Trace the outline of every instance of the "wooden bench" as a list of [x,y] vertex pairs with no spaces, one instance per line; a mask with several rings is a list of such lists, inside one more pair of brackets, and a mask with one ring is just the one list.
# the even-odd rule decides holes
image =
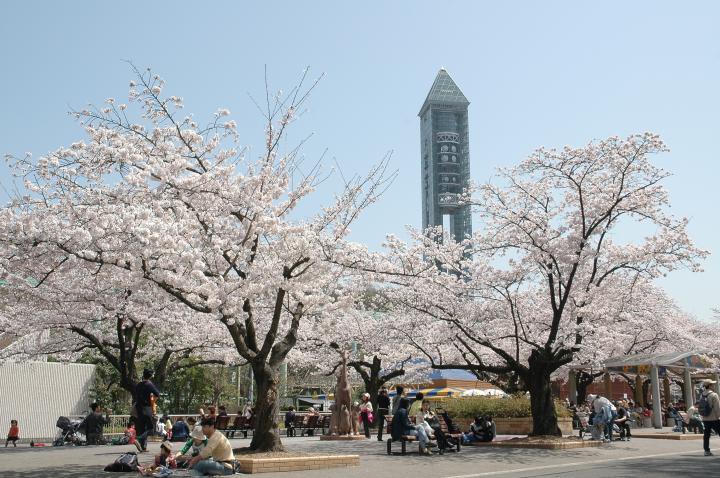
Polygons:
[[[307,432],[312,431],[314,436],[314,430],[321,429],[320,421],[321,417],[317,415],[307,415],[307,422],[302,425],[301,436],[304,436]],[[310,434],[307,435],[310,436]]]
[[[414,442],[418,441],[418,437],[411,435],[402,435],[399,440],[394,440],[392,437],[392,423],[393,415],[386,415],[385,418],[387,425],[387,433],[389,436],[386,443],[387,452],[388,456],[393,454],[392,449],[392,443],[395,441],[399,441],[401,445],[401,455],[406,455],[406,446],[408,442]],[[418,451],[421,455],[423,451],[418,442]],[[410,417],[410,421],[415,424],[415,417]]]
[[[446,436],[453,438],[456,442],[455,451],[460,453],[463,436],[462,432],[450,432],[448,423],[446,421],[444,415],[444,411],[441,409],[436,409],[436,416],[438,420],[441,432]],[[440,454],[444,453],[445,449],[444,447],[440,447]]]
[[[226,436],[229,438],[234,438],[237,431],[242,431],[244,427],[245,419],[242,415],[236,415],[231,425],[229,425],[227,431]],[[245,433],[245,438],[247,437],[247,433]]]
[[215,429],[220,432],[227,436],[228,434],[230,422],[230,416],[217,416],[215,423]]
[[319,426],[323,435],[329,433],[330,431],[331,415],[323,415],[322,417],[321,415],[321,419],[319,422]]
[[294,417],[293,422],[290,427],[286,428],[286,434],[288,437],[292,437],[296,436],[297,430],[300,430],[301,434],[304,426],[305,415],[297,414]]

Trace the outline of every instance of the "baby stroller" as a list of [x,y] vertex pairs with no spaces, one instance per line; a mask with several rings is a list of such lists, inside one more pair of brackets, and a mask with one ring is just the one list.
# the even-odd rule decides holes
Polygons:
[[79,430],[83,422],[83,419],[72,419],[62,416],[57,419],[56,425],[60,430],[58,433],[56,438],[53,442],[53,446],[76,445],[81,445],[85,444],[85,437]]
[[436,420],[430,424],[434,431],[437,442],[439,453],[443,454],[447,451],[453,451],[460,452],[462,444],[462,434],[458,427],[453,422],[449,415],[444,409],[436,408],[435,411]]
[[579,438],[583,439],[586,434],[591,433],[591,426],[590,419],[588,414],[583,412],[576,412],[575,416],[576,415],[578,427],[578,434]]

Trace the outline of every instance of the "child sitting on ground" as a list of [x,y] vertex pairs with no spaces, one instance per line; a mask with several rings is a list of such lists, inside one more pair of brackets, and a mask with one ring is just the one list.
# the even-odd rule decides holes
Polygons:
[[18,420],[11,420],[11,425],[6,440],[5,447],[7,447],[9,442],[13,442],[14,447],[17,447],[17,442],[19,439],[19,433]]
[[182,449],[175,455],[175,459],[179,467],[186,468],[190,459],[198,455],[202,449],[206,446],[208,441],[199,426],[193,429],[190,435],[190,439],[186,442]]
[[114,438],[111,443],[114,445],[128,445],[126,444],[134,445],[136,438],[136,431],[133,423],[129,423],[122,437]]
[[155,467],[163,466],[174,469],[177,468],[177,465],[175,457],[172,452],[172,444],[166,441],[161,444],[160,454],[155,456]]

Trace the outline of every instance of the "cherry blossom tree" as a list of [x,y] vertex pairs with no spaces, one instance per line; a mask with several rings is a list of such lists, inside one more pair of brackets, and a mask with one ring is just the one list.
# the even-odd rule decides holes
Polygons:
[[[119,377],[118,386],[131,393],[140,376],[139,363],[155,369],[154,381],[162,389],[167,376],[182,369],[207,364],[225,364],[227,360],[237,360],[237,354],[228,354],[232,347],[219,324],[211,323],[202,330],[191,330],[185,325],[197,320],[197,314],[169,298],[159,297],[138,280],[119,281],[109,270],[93,268],[72,259],[56,264],[51,274],[46,270],[41,257],[30,262],[14,257],[6,262],[15,272],[4,285],[5,293],[0,298],[5,310],[2,329],[15,339],[13,345],[3,350],[1,355],[27,357],[50,356],[72,360],[89,351],[115,368]],[[25,277],[40,277],[33,280]]]
[[323,329],[324,333],[307,338],[292,357],[296,362],[314,366],[315,372],[327,375],[334,375],[341,363],[333,348],[350,352],[347,366],[355,373],[353,378],[362,381],[365,392],[369,393],[374,408],[377,408],[377,395],[382,387],[400,378],[418,381],[427,374],[429,367],[426,361],[417,359],[417,352],[395,329],[396,318],[381,309],[365,308],[371,305],[366,295],[364,302],[358,308],[332,318]]
[[[351,260],[356,248],[345,241],[351,224],[366,207],[375,201],[395,175],[387,172],[387,160],[372,168],[367,175],[350,178],[330,204],[312,215],[302,215],[296,208],[324,178],[319,165],[303,165],[297,148],[283,146],[286,130],[303,106],[315,84],[305,87],[305,78],[286,94],[268,94],[263,106],[266,125],[264,149],[254,160],[240,144],[235,123],[222,108],[204,127],[190,115],[181,115],[182,97],[164,95],[165,82],[149,71],[139,72],[131,85],[128,106],[109,98],[101,108],[89,108],[75,113],[89,137],[34,161],[31,157],[11,158],[18,174],[23,177],[29,193],[1,212],[3,258],[21,257],[28,262],[44,256],[50,272],[62,261],[76,261],[117,275],[119,282],[140,280],[162,301],[169,298],[198,315],[183,327],[202,331],[211,322],[222,325],[241,360],[252,366],[257,393],[256,426],[250,448],[261,451],[282,450],[277,424],[279,367],[297,342],[300,323],[339,313],[347,306],[346,275],[355,273],[337,264]],[[137,119],[130,112],[134,105],[141,109]]]
[[[603,375],[604,362],[609,358],[627,355],[669,352],[683,350],[704,350],[703,337],[696,332],[701,323],[682,311],[678,305],[660,288],[649,281],[637,276],[628,276],[626,281],[616,280],[609,284],[614,290],[611,295],[613,300],[608,311],[611,326],[609,330],[589,330],[584,339],[587,345],[577,352],[571,365],[576,367],[576,387],[579,402],[585,399],[587,387],[597,378]],[[620,373],[630,386],[634,391],[635,379]],[[560,377],[565,377],[565,370],[559,369]]]
[[[646,133],[622,139],[615,137],[589,143],[583,148],[539,149],[516,167],[500,170],[497,183],[479,186],[470,200],[482,221],[478,232],[461,243],[453,243],[447,235],[439,242],[436,231],[414,234],[414,241],[409,245],[390,237],[383,276],[396,285],[391,289],[395,305],[415,323],[424,318],[425,339],[413,341],[436,369],[466,369],[477,373],[517,374],[530,392],[534,435],[553,435],[559,433],[550,387],[552,375],[590,345],[585,337],[610,337],[614,332],[613,310],[616,299],[613,283],[627,283],[629,276],[651,280],[682,266],[699,271],[699,261],[707,254],[694,246],[686,231],[687,220],[670,215],[668,195],[661,183],[669,174],[651,163],[650,157],[667,149],[657,135]],[[633,232],[643,230],[644,239]]]

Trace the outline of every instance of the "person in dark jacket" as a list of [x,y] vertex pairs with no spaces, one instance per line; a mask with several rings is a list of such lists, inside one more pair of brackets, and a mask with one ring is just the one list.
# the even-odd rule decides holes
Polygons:
[[410,436],[416,436],[420,445],[421,453],[429,453],[428,447],[429,443],[428,437],[425,431],[422,427],[417,427],[410,422],[408,414],[409,400],[403,397],[398,401],[398,408],[392,419],[391,435],[393,440],[400,440],[403,435]]
[[284,422],[286,429],[286,434],[288,437],[295,436],[295,429],[294,424],[296,415],[294,406],[289,406],[288,411],[285,413]]
[[135,405],[135,409],[137,416],[136,428],[137,432],[137,439],[135,443],[139,451],[147,451],[147,437],[154,432],[154,413],[152,405],[155,399],[159,398],[160,392],[156,386],[152,383],[153,371],[146,368],[143,372],[143,380],[136,385],[134,395]]
[[389,414],[390,408],[390,399],[388,395],[388,391],[386,387],[383,387],[380,391],[377,398],[377,408],[378,406],[377,416],[376,420],[378,424],[378,429],[377,440],[382,442],[383,438],[383,434],[385,426],[385,416]]
[[103,437],[103,427],[109,423],[109,410],[105,410],[105,414],[103,417],[102,410],[97,402],[90,405],[91,413],[86,416],[80,427],[85,429],[88,445],[101,445],[105,444]]
[[176,442],[187,442],[190,432],[188,424],[184,421],[182,417],[178,417],[177,421],[172,425],[171,441]]

